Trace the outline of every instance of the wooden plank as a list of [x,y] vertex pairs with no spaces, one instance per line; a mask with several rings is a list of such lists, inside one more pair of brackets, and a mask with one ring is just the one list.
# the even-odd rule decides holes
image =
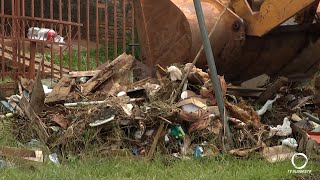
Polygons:
[[[12,57],[9,53],[5,52],[4,55],[5,59],[7,59],[11,61],[12,61]],[[55,70],[56,73],[54,74],[54,78],[60,78],[60,75],[59,70]],[[51,67],[46,67],[44,72],[47,74],[47,73],[49,74],[51,73],[50,68]],[[30,65],[30,61],[27,59],[25,59],[25,66],[29,67]],[[38,69],[39,67],[39,63],[40,65],[41,59],[38,63],[38,60],[36,60],[35,69]]]
[[11,156],[26,157],[35,157],[35,152],[34,150],[24,149],[16,148],[12,147],[0,146],[0,155],[5,156],[9,156],[7,155]]
[[[6,47],[5,50],[9,57],[10,57],[12,56],[10,55],[12,52],[12,48],[8,47]],[[30,59],[30,53],[25,52],[25,57],[27,61],[28,59],[28,63]],[[51,68],[51,63],[46,61],[44,61],[44,66],[49,67],[47,68]],[[54,70],[60,71],[60,66],[59,66],[55,64],[53,66]],[[42,62],[42,59],[40,58],[35,58],[35,62],[39,64],[40,63]],[[64,73],[68,73],[69,71],[69,70],[63,67],[62,66],[62,70]],[[10,59],[12,58],[8,58]]]
[[148,153],[148,158],[149,160],[152,159],[153,155],[155,151],[159,140],[164,128],[164,123],[161,123],[161,124],[154,138],[153,144],[152,144],[150,149]]
[[72,86],[75,84],[75,80],[71,78],[67,77],[63,77],[59,82],[53,89],[52,91],[45,100],[45,103],[55,103],[65,101],[68,97],[68,96],[71,91]]
[[231,86],[227,87],[227,94],[235,95],[235,96],[252,97],[256,97],[256,98],[261,96],[261,94],[267,89],[265,88],[249,88],[238,86]]
[[91,77],[96,75],[101,71],[99,70],[94,70],[90,71],[73,71],[69,72],[70,77]]

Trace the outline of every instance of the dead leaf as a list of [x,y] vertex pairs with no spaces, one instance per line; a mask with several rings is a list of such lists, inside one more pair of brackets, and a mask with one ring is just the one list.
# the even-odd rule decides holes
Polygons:
[[54,115],[52,120],[58,124],[64,129],[67,129],[68,125],[68,122],[65,118],[65,117],[59,114],[55,114],[57,115]]

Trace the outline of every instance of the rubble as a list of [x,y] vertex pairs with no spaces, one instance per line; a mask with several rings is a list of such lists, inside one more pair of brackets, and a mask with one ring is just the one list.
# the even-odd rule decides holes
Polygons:
[[[170,66],[167,73],[159,73],[157,77],[135,80],[132,73],[135,59],[130,55],[122,54],[111,63],[104,66],[101,70],[85,72],[70,72],[70,76],[64,76],[53,88],[52,92],[45,93],[39,77],[34,81],[22,79],[17,83],[21,88],[20,93],[10,97],[8,103],[5,99],[0,102],[6,107],[2,113],[1,120],[10,118],[14,127],[12,131],[20,142],[25,143],[35,138],[55,152],[48,157],[56,164],[60,164],[57,156],[64,157],[68,154],[81,154],[92,144],[100,154],[111,156],[144,156],[151,160],[155,153],[188,159],[193,156],[197,158],[212,156],[226,152],[232,155],[243,157],[249,156],[252,152],[261,153],[268,161],[273,162],[288,158],[294,154],[295,150],[299,152],[306,152],[306,148],[310,146],[313,152],[318,152],[314,143],[319,143],[319,132],[310,132],[316,128],[311,122],[319,123],[319,119],[315,115],[320,113],[313,109],[307,109],[306,105],[312,102],[312,90],[301,95],[301,90],[289,86],[288,81],[281,78],[273,83],[256,87],[249,85],[245,88],[259,88],[260,96],[231,96],[228,92],[231,88],[233,92],[239,91],[244,92],[242,88],[234,88],[235,86],[226,82],[223,76],[219,77],[221,89],[225,104],[225,114],[228,120],[234,144],[231,150],[225,151],[225,143],[221,140],[226,138],[223,131],[224,127],[221,115],[218,109],[213,86],[210,80],[209,74],[191,64]],[[187,74],[183,89],[179,90],[179,85]],[[260,110],[259,102],[267,102]],[[178,92],[179,99],[174,100],[173,96]],[[77,80],[82,77],[88,79],[84,82]],[[191,68],[190,73],[185,74]]]

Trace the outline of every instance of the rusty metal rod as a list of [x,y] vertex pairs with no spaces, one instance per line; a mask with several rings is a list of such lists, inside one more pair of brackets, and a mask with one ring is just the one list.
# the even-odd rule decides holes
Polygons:
[[[62,76],[62,69],[63,65],[62,62],[63,56],[62,52],[62,48],[60,45],[59,50],[59,65],[60,67],[59,72],[61,78]],[[59,21],[62,21],[63,18],[62,13],[62,0],[59,0]],[[62,24],[59,24],[59,33],[62,37],[62,32],[63,28]]]
[[126,0],[123,0],[122,4],[123,18],[122,16],[123,20],[122,18],[123,22],[123,40],[122,44],[123,42],[123,48],[122,46],[123,51],[121,52],[126,52]]
[[[26,44],[24,40],[22,40],[23,52],[23,56],[22,54],[23,59],[23,63],[22,72],[23,77],[26,77],[26,56],[25,58],[26,54]],[[22,25],[23,31],[22,30],[23,37],[26,37],[26,34],[24,30],[26,27],[26,23],[23,19],[22,21]],[[22,16],[25,16],[25,1],[22,1]]]
[[99,9],[98,4],[99,6],[99,2],[100,1],[96,0],[95,8],[96,14],[96,25],[95,23],[96,31],[96,55],[95,59],[96,61],[96,65],[98,68],[99,64],[99,25],[100,27],[99,20]]
[[[41,66],[42,64],[41,69],[41,71],[40,75],[41,73],[41,78],[44,78],[44,70],[45,72],[44,63],[45,58],[44,53],[44,43],[39,44],[41,45],[41,53],[42,57]],[[45,1],[41,0],[40,3],[41,18],[44,19],[44,2]],[[41,20],[41,28],[44,28],[43,22]]]
[[[72,44],[71,46],[72,40],[71,42],[72,34],[72,29],[71,25],[68,25],[68,32],[69,36],[68,40],[70,45],[68,47],[68,54],[69,62],[68,60],[69,66],[69,71],[72,71],[73,70],[72,63],[73,59],[72,50]],[[71,12],[72,14],[71,5],[71,0],[68,0],[68,21],[70,22],[72,21],[72,17]]]
[[[81,62],[82,58],[81,55],[81,48],[80,44],[81,38],[81,28],[79,27],[77,28],[78,32],[78,39],[77,46],[78,44],[77,60],[77,65],[79,72],[81,69]],[[77,0],[77,15],[78,23],[81,23],[81,11],[80,0]]]
[[105,4],[105,12],[104,10],[105,16],[105,38],[106,54],[106,61],[108,65],[109,49],[109,44],[108,46],[109,42],[108,39],[109,35],[108,30],[108,1],[106,1]]
[[87,40],[86,38],[87,53],[86,66],[86,70],[90,70],[90,45],[89,47],[90,39],[90,9],[89,11],[90,5],[90,1],[88,0],[86,2],[86,29],[87,33],[86,36]]
[[227,137],[229,145],[233,148],[233,142],[231,134],[229,127],[228,120],[225,115],[225,111],[224,100],[221,89],[220,82],[218,78],[217,70],[216,67],[212,50],[207,30],[206,30],[204,17],[203,12],[201,5],[200,0],[193,0],[195,8],[199,26],[201,33],[204,49],[206,56],[207,62],[210,70],[210,74],[211,80],[213,84],[215,95],[219,109],[222,121],[224,125],[224,132]]
[[[55,77],[54,76],[54,70],[53,65],[54,67],[54,58],[53,60],[54,56],[53,49],[53,45],[54,44],[50,43],[50,56],[51,72],[51,78]],[[53,19],[53,0],[50,0],[50,19]],[[54,24],[50,23],[50,28],[53,29],[53,25]]]
[[[131,37],[132,35],[131,39],[132,37],[131,43],[134,44],[135,44],[135,10],[134,5],[132,0],[132,33]],[[132,46],[132,55],[135,56],[135,46]]]
[[65,21],[61,19],[61,20],[48,19],[44,19],[37,17],[20,16],[17,16],[5,14],[0,16],[3,16],[1,17],[8,18],[16,19],[27,20],[34,21],[34,22],[32,22],[33,25],[36,20],[37,21],[41,21],[43,23],[51,23],[65,25],[78,26],[82,26],[80,27],[85,26],[82,23],[72,22]]
[[117,36],[118,34],[117,23],[118,25],[117,20],[117,2],[116,0],[112,1],[114,2],[114,8],[113,6],[114,10],[114,57],[115,59],[118,55],[118,44],[117,46],[118,41]]
[[4,47],[4,41],[5,31],[4,27],[5,23],[4,12],[5,11],[4,6],[4,0],[1,0],[1,37],[2,35],[1,39],[2,39],[1,43],[1,47],[2,51],[1,50],[2,55],[1,60],[2,64],[1,62],[1,79],[4,80],[6,75],[5,68],[5,64],[4,49],[5,45]]

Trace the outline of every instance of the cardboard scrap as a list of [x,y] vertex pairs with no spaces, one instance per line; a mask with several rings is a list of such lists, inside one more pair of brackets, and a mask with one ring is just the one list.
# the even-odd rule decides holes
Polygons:
[[177,107],[183,107],[181,108],[188,112],[194,112],[200,109],[204,109],[204,111],[207,107],[206,103],[204,102],[206,101],[200,98],[194,97],[190,97],[192,98],[185,99],[177,103]]
[[284,145],[279,145],[281,146],[268,147],[264,148],[262,153],[264,157],[265,157],[268,162],[272,163],[287,160],[285,159],[290,159],[295,153],[296,152],[292,149]]

